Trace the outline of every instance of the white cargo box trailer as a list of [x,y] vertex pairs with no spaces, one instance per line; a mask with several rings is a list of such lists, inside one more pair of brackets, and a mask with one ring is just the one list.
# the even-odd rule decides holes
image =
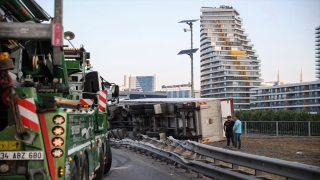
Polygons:
[[145,134],[152,137],[156,137],[162,139],[168,136],[172,136],[178,139],[186,139],[195,140],[203,143],[215,141],[219,141],[224,139],[223,124],[228,115],[233,115],[233,99],[197,98],[150,98],[148,99],[120,100],[119,105],[109,107],[109,113],[111,120],[109,120],[109,129],[120,138],[127,136],[135,136],[138,134]]

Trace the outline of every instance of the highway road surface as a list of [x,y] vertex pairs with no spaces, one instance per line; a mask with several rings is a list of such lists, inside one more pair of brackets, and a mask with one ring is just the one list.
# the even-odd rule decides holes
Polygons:
[[[189,180],[193,180],[198,178],[198,174],[194,172],[186,172],[186,169],[181,168],[177,168],[172,164],[168,164],[164,162],[159,159],[158,160],[144,154],[140,154],[140,152],[135,152],[127,148],[121,147],[119,148],[112,148],[112,154],[113,158],[112,167],[109,173],[104,176],[104,180]],[[201,180],[207,180],[211,178],[202,177]]]

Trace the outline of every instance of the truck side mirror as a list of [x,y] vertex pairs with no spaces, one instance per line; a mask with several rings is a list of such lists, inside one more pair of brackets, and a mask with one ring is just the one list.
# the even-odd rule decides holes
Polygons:
[[113,85],[112,88],[112,97],[119,97],[119,86],[117,85]]

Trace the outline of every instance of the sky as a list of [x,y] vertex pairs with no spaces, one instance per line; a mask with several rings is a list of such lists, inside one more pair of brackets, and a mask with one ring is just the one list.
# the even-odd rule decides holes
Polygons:
[[[191,43],[191,34],[182,30],[190,27],[184,23],[177,23],[183,20],[200,19],[200,7],[218,7],[222,5],[232,6],[238,10],[243,21],[243,27],[256,51],[261,61],[261,77],[265,82],[276,81],[278,70],[280,71],[280,80],[286,83],[296,83],[300,81],[300,73],[302,68],[304,82],[316,80],[315,75],[315,27],[320,26],[320,0],[64,0],[63,19],[64,31],[73,31],[76,38],[70,42],[76,47],[84,46],[91,56],[90,60],[94,71],[99,71],[101,76],[108,81],[120,85],[124,85],[124,75],[149,76],[158,74],[158,91],[162,85],[186,84],[191,81],[191,61],[189,55],[177,55],[180,50],[190,49]],[[200,90],[200,49],[194,55],[194,86],[196,90]],[[200,48],[200,21],[196,21],[193,26],[193,48]],[[53,17],[54,13],[54,0],[35,0],[43,9]]]

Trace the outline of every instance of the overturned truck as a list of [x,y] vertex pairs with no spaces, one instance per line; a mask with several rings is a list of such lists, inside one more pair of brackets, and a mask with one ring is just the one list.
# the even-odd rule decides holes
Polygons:
[[227,116],[233,114],[233,99],[194,98],[156,98],[152,99],[121,100],[119,104],[110,106],[109,107],[109,129],[115,138],[121,139],[125,137],[136,137],[141,134],[160,139],[164,139],[168,136],[172,136],[177,139],[186,139],[198,141],[203,143],[222,140],[224,138],[224,134],[222,126]]

